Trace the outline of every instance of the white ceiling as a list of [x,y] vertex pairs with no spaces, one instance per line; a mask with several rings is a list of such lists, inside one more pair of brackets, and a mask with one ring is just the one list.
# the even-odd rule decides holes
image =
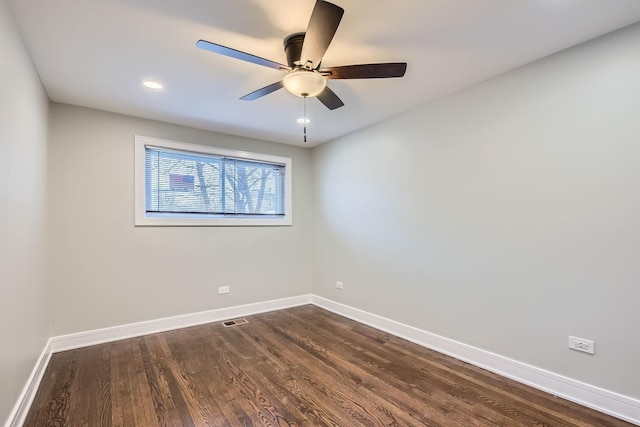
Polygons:
[[[407,74],[402,79],[329,81],[329,85],[347,105],[331,112],[315,99],[309,100],[309,143],[302,143],[302,128],[295,120],[302,115],[303,101],[282,90],[255,101],[240,101],[239,97],[282,78],[283,72],[196,49],[196,40],[204,39],[286,64],[282,42],[287,35],[305,30],[316,0],[9,0],[19,28],[51,100],[238,135],[298,145],[314,146],[498,74],[640,20],[640,0],[334,0],[346,11],[335,37],[324,58],[323,66],[379,62],[408,62]],[[141,82],[147,78],[164,83],[165,90],[155,93],[142,87]]]

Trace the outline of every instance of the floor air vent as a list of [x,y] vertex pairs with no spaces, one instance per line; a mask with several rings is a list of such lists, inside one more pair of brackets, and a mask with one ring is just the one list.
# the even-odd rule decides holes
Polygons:
[[246,319],[242,318],[238,319],[235,319],[222,322],[222,325],[225,327],[229,327],[236,326],[248,323],[248,322]]

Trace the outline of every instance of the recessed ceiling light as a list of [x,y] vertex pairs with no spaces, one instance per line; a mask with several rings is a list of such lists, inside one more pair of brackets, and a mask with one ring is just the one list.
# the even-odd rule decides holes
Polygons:
[[310,123],[310,119],[306,118],[298,118],[297,121],[299,124],[306,124]]
[[159,83],[154,81],[146,80],[147,81],[143,81],[143,85],[148,88],[154,90],[158,90],[163,89],[163,85]]

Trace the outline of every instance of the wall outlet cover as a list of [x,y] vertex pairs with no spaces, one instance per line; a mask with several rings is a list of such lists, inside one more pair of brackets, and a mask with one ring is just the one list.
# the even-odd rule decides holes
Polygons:
[[569,348],[575,350],[586,353],[591,354],[595,354],[594,341],[576,337],[572,336],[569,336]]

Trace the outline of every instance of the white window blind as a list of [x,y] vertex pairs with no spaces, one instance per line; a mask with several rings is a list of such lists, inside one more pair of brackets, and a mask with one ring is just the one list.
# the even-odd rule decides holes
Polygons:
[[148,145],[145,149],[145,208],[147,213],[175,213],[233,215],[284,215],[284,165],[219,156],[169,150]]

